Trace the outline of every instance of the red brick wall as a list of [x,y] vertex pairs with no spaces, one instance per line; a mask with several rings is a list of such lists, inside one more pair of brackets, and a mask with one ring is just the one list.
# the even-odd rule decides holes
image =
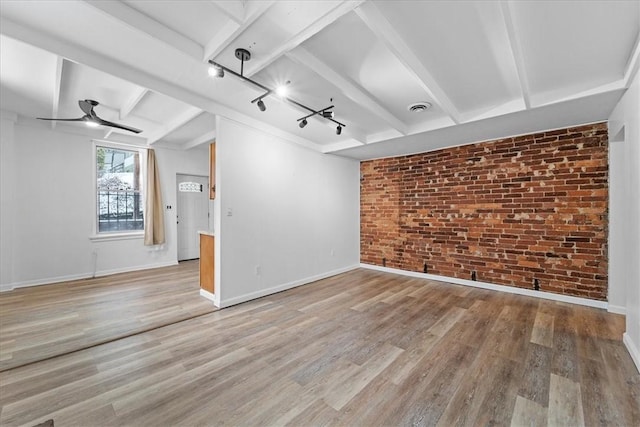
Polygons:
[[413,155],[361,162],[361,262],[376,265],[385,263],[387,267],[422,272],[426,262],[428,273],[471,280],[472,272],[476,272],[478,281],[532,289],[535,279],[539,279],[540,290],[603,300],[607,298],[608,148],[607,124],[596,124],[480,143]]

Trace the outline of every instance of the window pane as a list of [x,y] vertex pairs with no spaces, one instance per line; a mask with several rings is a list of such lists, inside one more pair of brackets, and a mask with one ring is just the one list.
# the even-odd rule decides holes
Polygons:
[[96,153],[98,232],[131,231],[144,229],[140,179],[140,157],[138,151],[133,151],[103,147],[97,147]]

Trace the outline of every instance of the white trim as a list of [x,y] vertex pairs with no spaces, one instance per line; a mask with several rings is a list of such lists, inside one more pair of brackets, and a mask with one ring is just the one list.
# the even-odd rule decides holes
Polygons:
[[607,310],[611,313],[623,315],[626,315],[626,307],[624,306],[620,306],[616,305],[608,304]]
[[360,267],[384,272],[419,278],[434,280],[449,283],[480,288],[502,292],[529,296],[563,302],[581,305],[603,309],[607,309],[609,304],[605,301],[600,301],[583,298],[540,291],[531,290],[504,285],[500,285],[484,282],[474,281],[425,273],[415,272],[360,263]]
[[107,270],[103,270],[96,272],[95,277],[100,277],[109,275],[114,274],[130,272],[135,271],[145,270],[158,268],[178,265],[178,261],[174,260],[175,261],[169,261],[158,263],[129,267]]
[[116,232],[111,233],[95,234],[89,236],[89,238],[92,242],[113,241],[123,240],[140,239],[144,239],[144,232],[137,232],[133,233],[129,232],[120,233]]
[[5,292],[20,288],[35,286],[48,285],[55,284],[63,282],[86,279],[106,276],[114,274],[145,270],[171,266],[177,265],[178,261],[168,261],[170,262],[165,262],[115,269],[98,271],[95,275],[88,273],[52,277],[41,279],[30,280],[8,284],[0,285],[0,292]]
[[631,339],[629,334],[626,331],[623,335],[623,342],[629,353],[635,365],[639,373],[640,371],[640,352],[636,346]]
[[95,144],[93,145],[98,145],[116,149],[122,149],[122,148],[131,150],[135,149],[139,150],[142,149],[146,149],[149,147],[145,143],[141,142],[122,142],[96,138],[92,138],[91,141]]
[[213,294],[201,288],[199,292],[201,296],[213,302],[213,304],[217,306],[215,294]]
[[225,300],[220,300],[219,308],[224,308],[269,295],[307,284],[330,277],[350,271],[360,267],[356,264],[339,269],[324,273],[290,282],[269,288]]

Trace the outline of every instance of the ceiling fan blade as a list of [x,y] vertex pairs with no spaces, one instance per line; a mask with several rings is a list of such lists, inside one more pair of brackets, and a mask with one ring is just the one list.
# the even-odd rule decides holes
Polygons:
[[52,118],[38,118],[40,117],[36,118],[40,120],[55,121],[68,121],[72,122],[75,121],[85,121],[84,117],[71,119]]
[[110,127],[117,128],[129,131],[137,134],[142,132],[143,131],[132,127],[111,122],[104,120],[96,116],[95,118],[99,124]]
[[96,101],[90,100],[79,100],[78,103],[81,110],[87,115],[92,115],[93,109],[96,106],[100,104]]

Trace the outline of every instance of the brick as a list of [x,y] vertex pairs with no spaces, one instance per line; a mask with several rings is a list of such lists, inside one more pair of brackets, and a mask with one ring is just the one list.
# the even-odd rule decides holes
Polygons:
[[544,278],[543,290],[597,299],[607,299],[607,247],[608,159],[606,123],[509,138],[413,155],[361,162],[361,262],[380,265],[384,256],[387,266],[421,272],[423,261],[428,260],[430,272],[451,277],[469,278],[471,271],[477,271],[479,279],[509,286],[531,288],[532,277]]

